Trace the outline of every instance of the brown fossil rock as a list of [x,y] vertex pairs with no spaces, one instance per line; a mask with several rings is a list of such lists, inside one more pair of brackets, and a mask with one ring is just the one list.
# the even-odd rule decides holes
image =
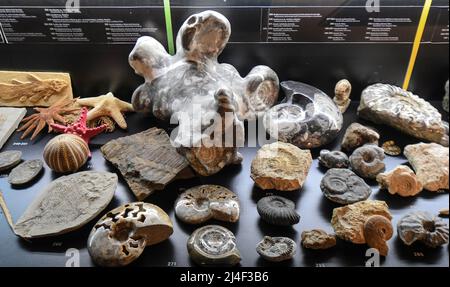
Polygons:
[[366,144],[373,144],[377,145],[380,137],[378,133],[374,130],[368,127],[362,125],[358,123],[352,123],[347,129],[344,136],[341,146],[342,150],[350,152],[357,148]]
[[397,194],[404,197],[412,196],[416,195],[422,191],[423,187],[422,183],[418,180],[415,174],[408,166],[400,165],[390,172],[378,174],[376,179],[382,189],[387,189],[390,194]]
[[416,172],[418,180],[423,184],[424,189],[431,191],[437,191],[443,189],[449,190],[449,149],[438,144],[434,143],[418,143],[420,144],[409,145],[405,147],[404,154]]
[[265,189],[274,189],[284,191],[289,191],[301,189],[305,181],[312,163],[312,157],[309,150],[302,150],[295,146],[288,143],[276,142],[276,143],[264,145],[257,153],[256,157],[253,159],[251,167],[251,177],[260,188]]
[[302,232],[301,237],[301,242],[303,246],[304,247],[310,249],[319,250],[328,249],[335,246],[336,244],[336,238],[335,236],[331,234],[327,234],[324,230],[318,229],[312,229],[314,230],[306,231]]
[[377,249],[382,256],[387,256],[389,249],[388,244],[387,246],[387,241],[392,238],[393,234],[393,228],[390,220],[384,216],[380,215],[373,215],[366,220],[364,224],[364,228],[363,232],[367,245],[373,248]]

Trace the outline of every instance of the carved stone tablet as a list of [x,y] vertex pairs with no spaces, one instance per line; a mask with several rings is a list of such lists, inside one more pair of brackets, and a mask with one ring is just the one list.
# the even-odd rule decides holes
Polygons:
[[19,124],[27,112],[25,108],[0,108],[0,150],[5,143],[12,134],[17,128]]
[[43,163],[41,159],[36,159],[34,160],[29,160],[24,162],[13,169],[10,173],[8,178],[8,182],[13,185],[18,185],[25,184],[31,181],[39,174],[43,167]]

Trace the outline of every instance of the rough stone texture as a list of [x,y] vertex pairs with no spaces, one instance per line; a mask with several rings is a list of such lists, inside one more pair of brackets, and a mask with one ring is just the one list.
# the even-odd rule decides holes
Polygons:
[[1,152],[0,155],[0,171],[4,171],[14,167],[15,166],[19,164],[22,159],[22,153],[23,152],[19,151],[10,150],[10,151]]
[[140,201],[145,198],[156,190],[161,190],[172,181],[183,176],[186,173],[192,175],[189,169],[189,164],[183,156],[177,153],[176,149],[171,144],[169,137],[165,131],[157,128],[152,128],[143,132],[113,140],[102,146],[101,150],[105,158],[117,167],[127,182],[130,188]]
[[257,253],[263,258],[268,261],[275,262],[279,262],[286,261],[291,259],[295,256],[297,247],[295,241],[289,238],[285,237],[273,237],[265,236],[262,241],[259,242],[256,249]]
[[86,171],[60,177],[45,188],[29,206],[14,226],[14,230],[16,234],[24,238],[32,238],[45,237],[63,234],[72,231],[81,227],[97,216],[109,203],[112,199],[117,185],[118,179],[116,174],[105,172]]
[[173,224],[169,217],[162,209],[155,205],[149,203],[139,202],[132,202],[118,207],[105,214],[97,223],[93,228],[89,236],[88,243],[88,250],[91,257],[96,264],[109,267],[124,266],[129,264],[140,256],[146,246],[154,245],[168,239],[173,232]]
[[328,234],[323,230],[318,229],[314,229],[314,230],[307,231],[303,231],[301,235],[301,242],[303,246],[304,247],[310,249],[317,250],[321,250],[328,249],[335,246],[336,244],[336,239],[335,235],[329,234]]
[[23,118],[27,112],[25,108],[0,108],[0,150],[5,143],[16,129]]
[[437,191],[443,189],[449,190],[449,149],[438,144],[432,143],[428,144],[424,143],[418,143],[420,144],[409,145],[405,147],[404,154],[412,166],[416,173],[418,179],[423,185],[424,189],[431,191]]
[[351,84],[348,80],[344,79],[338,82],[335,87],[335,96],[333,100],[336,104],[342,113],[345,113],[349,106],[351,102],[350,96],[352,91],[352,86]]
[[422,191],[423,187],[422,183],[418,180],[415,174],[408,166],[401,165],[389,172],[379,174],[376,179],[382,189],[387,189],[390,194],[397,194],[404,197],[412,196],[416,195]]
[[445,85],[445,94],[444,96],[442,106],[443,104],[443,108],[448,114],[449,110],[449,82],[448,79]]
[[389,125],[405,133],[418,138],[435,142],[440,142],[444,134],[444,129],[441,118],[441,114],[430,104],[416,95],[395,86],[380,84],[376,84],[366,88],[362,93],[360,104],[358,108],[358,115],[365,119],[370,120],[376,123]]
[[34,159],[36,160],[29,160],[24,162],[13,169],[11,171],[8,178],[8,182],[13,185],[18,185],[25,184],[31,181],[40,173],[43,168],[43,164],[42,160],[38,159]]
[[385,157],[384,150],[376,145],[368,144],[363,146],[356,149],[349,158],[352,170],[360,176],[364,178],[375,179],[378,174],[385,171],[385,165],[384,161]]
[[388,209],[387,204],[383,201],[366,200],[349,205],[337,208],[334,209],[331,221],[332,226],[337,236],[342,239],[357,244],[362,244],[366,243],[363,231],[364,231],[364,225],[368,218],[374,215],[380,215],[385,217],[391,221],[392,217]]
[[362,125],[358,123],[352,123],[347,129],[344,135],[343,140],[341,146],[342,150],[349,152],[353,151],[357,148],[366,144],[371,144],[378,145],[378,143],[380,136],[376,131],[368,127]]
[[264,145],[258,152],[251,165],[251,177],[255,182],[257,186],[263,189],[274,189],[284,191],[291,191],[301,189],[305,181],[312,163],[312,157],[309,150],[302,150],[291,144],[279,142],[276,143]]
[[328,168],[348,168],[349,166],[349,160],[348,156],[344,153],[340,151],[339,151],[320,150],[320,155],[318,159],[321,166]]
[[384,150],[385,154],[392,156],[397,156],[402,154],[402,151],[400,147],[396,145],[395,141],[391,140],[387,141],[382,144],[382,149]]

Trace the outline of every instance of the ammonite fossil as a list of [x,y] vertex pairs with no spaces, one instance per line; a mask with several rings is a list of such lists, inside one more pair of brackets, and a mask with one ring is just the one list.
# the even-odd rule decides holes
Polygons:
[[256,250],[259,255],[263,258],[268,261],[275,262],[280,262],[292,259],[295,256],[297,247],[296,243],[292,239],[285,237],[273,237],[265,236],[262,241],[257,244]]
[[430,247],[435,248],[448,243],[449,239],[449,227],[443,220],[430,214],[430,213],[422,211],[415,211],[409,213],[400,219],[397,225],[397,232],[401,240],[408,246],[413,244],[414,242],[419,241]]
[[336,239],[335,235],[331,234],[329,234],[323,230],[319,229],[312,229],[314,230],[304,231],[301,234],[301,240],[302,246],[308,249],[319,250],[329,249],[330,248],[335,246],[336,244]]
[[338,151],[321,150],[320,155],[318,159],[320,164],[321,165],[326,168],[330,169],[331,168],[348,168],[349,166],[349,159],[348,157],[345,153]]
[[362,92],[360,104],[358,108],[358,115],[379,124],[385,124],[391,126],[417,138],[439,143],[444,135],[444,129],[441,118],[441,113],[429,103],[408,91],[395,86],[383,84],[376,84],[368,87]]
[[187,247],[190,258],[196,263],[200,265],[218,265],[233,266],[238,264],[241,260],[241,256],[236,244],[236,238],[232,232],[224,227],[216,225],[208,225],[195,230],[189,238],[187,243]]
[[290,200],[283,197],[277,196],[267,196],[259,200],[257,204],[257,210],[261,218],[266,222],[270,224],[283,226],[296,225],[300,220],[300,215],[296,212],[295,207],[295,203]]
[[40,159],[36,159],[34,160],[29,160],[22,163],[13,169],[11,171],[8,177],[8,182],[13,185],[20,185],[25,184],[33,180],[41,171],[43,167],[43,163]]
[[213,219],[229,222],[235,222],[239,219],[240,209],[239,201],[236,194],[224,187],[215,185],[203,185],[188,189],[179,196],[175,204],[175,213],[181,221],[191,224],[199,224],[207,221]]
[[61,173],[75,172],[85,164],[89,156],[89,148],[85,141],[78,136],[70,134],[62,134],[55,137],[48,142],[45,147],[43,156],[45,161],[50,168],[56,172]]
[[365,183],[363,179],[356,175],[355,173],[348,169],[344,169],[332,168],[334,169],[329,169],[321,180],[320,187],[325,197],[334,202],[341,204],[349,204],[364,200],[366,200],[370,196],[371,192],[371,188]]
[[383,149],[375,145],[369,145],[365,145],[356,149],[349,158],[352,169],[359,175],[364,178],[375,179],[378,174],[385,171],[385,166],[384,161],[385,155]]
[[350,97],[352,89],[352,85],[351,84],[348,80],[344,79],[338,82],[335,87],[335,96],[333,100],[343,114],[347,110],[351,102]]
[[0,171],[2,171],[10,169],[14,167],[20,163],[22,159],[22,152],[20,151],[11,150],[11,151],[0,152]]
[[341,149],[347,152],[352,152],[357,148],[362,146],[366,144],[371,144],[378,145],[380,136],[375,130],[369,127],[364,126],[358,123],[353,123],[346,129],[341,145]]
[[332,141],[338,134],[342,127],[343,122],[343,118],[342,114],[334,102],[323,92],[316,88],[306,84],[292,81],[280,83],[287,97],[279,104],[267,111],[264,117],[264,125],[268,133],[274,138],[284,142],[291,143],[301,148],[315,148],[326,144]]
[[395,141],[391,140],[387,141],[382,144],[383,151],[384,149],[385,154],[392,156],[396,156],[401,155],[402,151],[400,147],[396,145]]
[[379,184],[381,188],[388,190],[390,194],[397,194],[404,197],[410,196],[414,196],[421,192],[423,188],[422,184],[417,178],[415,174],[408,166],[400,165],[393,170],[389,172],[385,173],[381,173],[377,175],[376,179]]
[[387,256],[389,249],[387,241],[392,238],[393,234],[393,228],[390,220],[384,216],[380,215],[373,215],[368,218],[365,222],[363,228],[364,237],[368,246],[377,249],[382,256]]

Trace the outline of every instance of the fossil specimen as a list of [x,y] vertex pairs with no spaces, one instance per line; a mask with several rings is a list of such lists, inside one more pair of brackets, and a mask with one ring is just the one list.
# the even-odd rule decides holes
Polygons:
[[395,141],[390,140],[383,143],[382,146],[383,149],[385,154],[393,156],[396,156],[401,155],[402,151],[400,147],[396,145]]
[[366,144],[371,144],[378,145],[378,143],[380,136],[376,131],[371,128],[362,125],[358,123],[352,123],[347,129],[344,135],[343,140],[341,146],[342,150],[349,152],[351,152],[357,148]]
[[41,171],[43,167],[43,163],[40,159],[37,159],[33,160],[29,160],[22,163],[13,169],[11,171],[8,178],[8,182],[13,185],[18,185],[25,184],[29,182],[35,178]]
[[63,234],[72,231],[81,227],[94,218],[107,206],[112,199],[117,185],[118,179],[116,174],[105,172],[86,171],[60,177],[48,185],[28,207],[24,213],[16,223],[14,227],[15,233],[24,238],[31,238],[45,237]]
[[4,171],[10,169],[14,167],[20,163],[22,159],[22,153],[21,151],[17,151],[11,150],[11,151],[0,152],[0,171]]
[[279,142],[265,145],[258,151],[256,156],[253,160],[251,166],[251,177],[255,182],[257,186],[263,189],[273,189],[285,191],[289,191],[301,189],[305,181],[312,163],[312,157],[309,150],[302,150],[291,144]]
[[306,84],[292,81],[281,82],[282,89],[285,91],[286,97],[281,104],[276,105],[266,112],[263,122],[266,129],[269,134],[280,141],[290,143],[302,148],[315,148],[326,144],[332,141],[338,134],[342,127],[343,122],[343,118],[342,114],[332,100],[323,92],[314,87],[310,86]]
[[307,231],[303,231],[301,235],[301,242],[303,246],[304,247],[309,249],[320,250],[328,249],[335,246],[336,244],[336,239],[335,235],[329,234],[326,232],[320,229],[312,229],[314,230]]
[[444,134],[444,128],[442,122],[440,113],[429,103],[415,95],[398,87],[384,84],[376,84],[366,88],[362,93],[360,104],[358,108],[358,115],[365,119],[370,120],[376,123],[389,125],[406,133],[417,138],[436,142],[440,142]]
[[348,80],[344,79],[338,82],[335,87],[335,96],[333,100],[338,107],[341,112],[341,113],[345,113],[349,106],[351,102],[350,95],[351,95],[352,87],[351,83]]
[[[225,145],[218,135],[230,133],[238,138],[242,137],[244,130],[242,120],[251,119],[264,112],[277,101],[279,80],[275,72],[265,66],[257,66],[245,78],[241,78],[236,69],[228,64],[219,64],[217,59],[227,43],[231,32],[230,22],[221,14],[213,11],[205,11],[189,17],[180,28],[176,42],[177,54],[173,56],[169,55],[161,44],[151,37],[143,37],[139,39],[129,57],[129,62],[137,74],[145,78],[145,83],[135,90],[131,102],[136,111],[151,112],[158,118],[164,120],[176,120],[179,124],[178,132],[174,141],[197,172],[204,176],[216,173],[226,165],[238,162],[237,144]],[[205,140],[212,140],[213,149],[206,147]]]
[[349,159],[347,155],[345,153],[338,151],[321,150],[319,158],[318,158],[320,165],[329,169],[332,168],[348,168],[349,166]]
[[442,121],[443,125],[445,129],[445,133],[440,142],[438,143],[446,147],[450,146],[449,145],[449,128],[450,130],[449,123],[446,121]]
[[127,129],[127,124],[124,117],[122,113],[126,112],[130,112],[134,111],[132,105],[117,98],[111,93],[96,97],[78,99],[77,102],[79,105],[93,107],[87,114],[87,121],[91,121],[98,118],[105,116],[111,117],[122,129]]
[[133,202],[118,207],[106,213],[96,224],[93,228],[89,236],[87,245],[89,253],[94,262],[100,266],[115,267],[128,265],[140,256],[144,250],[146,246],[151,246],[166,240],[173,234],[173,225],[168,215],[162,209],[155,205],[149,203],[139,202]]
[[375,179],[378,174],[385,171],[385,166],[384,161],[385,155],[383,149],[375,145],[368,144],[363,146],[356,149],[349,158],[351,167],[356,173],[362,177],[366,178]]
[[138,199],[142,200],[152,193],[156,190],[162,190],[170,182],[178,178],[184,178],[193,175],[185,158],[176,152],[176,150],[172,145],[169,137],[165,131],[157,128],[152,128],[143,132],[113,140],[102,146],[101,150],[105,158],[115,166],[117,167],[127,182],[130,188]]
[[106,127],[105,131],[110,133],[114,132],[116,128],[116,124],[114,120],[108,116],[102,116],[98,118],[90,121],[88,121],[87,126],[90,128],[94,128],[99,126],[106,125]]
[[300,215],[296,212],[295,207],[295,203],[290,200],[283,197],[277,196],[267,196],[259,200],[257,204],[257,210],[261,218],[266,222],[270,224],[283,226],[296,225],[300,220]]
[[397,194],[404,197],[412,196],[416,195],[422,191],[423,187],[422,183],[418,180],[415,174],[408,166],[400,165],[393,170],[389,172],[385,173],[381,173],[377,175],[376,179],[379,184],[381,188],[388,190],[390,194]]
[[56,172],[63,173],[75,172],[81,168],[88,160],[90,152],[87,144],[81,137],[71,134],[62,134],[55,137],[48,142],[44,148],[43,155],[45,161],[50,168]]
[[448,114],[449,110],[449,81],[448,79],[445,85],[445,94],[444,96],[442,106],[443,104],[443,108]]
[[240,209],[239,201],[236,194],[224,187],[215,185],[203,185],[188,189],[179,196],[175,204],[175,212],[178,218],[184,222],[192,224],[199,224],[207,221],[213,219],[229,222],[235,222],[239,219]]
[[412,166],[416,173],[418,179],[423,185],[424,189],[431,191],[437,191],[441,189],[449,189],[449,149],[438,144],[432,143],[428,144],[424,143],[418,143],[420,144],[409,145],[405,147],[404,154]]
[[342,239],[357,244],[362,244],[366,243],[366,239],[364,235],[364,225],[369,218],[374,215],[380,215],[385,217],[390,221],[392,218],[387,205],[384,201],[365,200],[363,201],[337,208],[334,209],[331,221],[332,226],[337,236]]
[[409,213],[400,219],[400,220],[397,224],[397,232],[401,240],[408,246],[413,244],[414,242],[419,241],[430,247],[435,248],[448,243],[449,239],[449,229],[447,223],[438,217],[435,217],[427,212],[419,211],[415,211]]
[[43,130],[46,125],[48,125],[48,133],[53,131],[52,123],[59,122],[65,124],[66,122],[64,115],[72,114],[80,110],[78,108],[73,106],[74,100],[64,98],[59,100],[48,108],[37,108],[33,109],[38,112],[27,117],[22,120],[23,124],[17,131],[23,131],[21,138],[22,139],[26,138],[32,131],[31,140],[32,140]]
[[443,208],[445,209],[440,209],[439,212],[439,216],[444,217],[448,217],[449,215],[449,209],[447,208]]
[[325,197],[334,202],[341,204],[349,204],[364,200],[366,200],[370,196],[371,192],[371,188],[365,183],[363,179],[358,176],[353,172],[351,170],[347,169],[332,168],[327,171],[325,175],[321,180],[320,187]]
[[18,126],[20,122],[23,118],[27,112],[25,108],[4,108],[0,107],[0,150],[9,138]]
[[196,263],[200,265],[222,265],[233,266],[238,264],[241,260],[241,256],[236,244],[236,239],[233,233],[224,227],[216,225],[208,225],[195,230],[189,238],[187,242],[187,247],[190,258]]
[[393,228],[390,220],[384,216],[380,215],[373,215],[368,218],[365,222],[363,228],[363,232],[366,242],[369,247],[377,249],[382,256],[387,256],[389,249],[387,242],[393,235]]
[[72,99],[71,82],[69,74],[62,73],[24,72],[20,72],[0,71],[0,106],[11,106],[22,107],[43,106],[47,107],[50,106],[60,99]]
[[297,247],[295,242],[291,239],[286,237],[273,237],[265,236],[262,241],[258,242],[256,249],[257,253],[267,261],[276,262],[280,262],[292,259],[295,256]]

